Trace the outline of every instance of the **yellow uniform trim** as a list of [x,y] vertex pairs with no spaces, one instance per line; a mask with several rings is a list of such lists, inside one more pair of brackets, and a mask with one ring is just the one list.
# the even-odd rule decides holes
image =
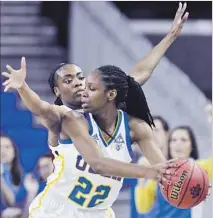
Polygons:
[[111,208],[108,208],[107,210],[110,216],[109,218],[113,218],[114,213]]
[[143,185],[137,185],[135,188],[135,202],[136,208],[139,214],[140,213],[147,213],[152,208],[156,198],[157,187],[157,183],[155,181],[149,180],[148,180],[147,184]]
[[211,158],[202,160],[198,160],[197,162],[200,166],[202,168],[208,173],[209,180],[211,180],[212,176],[212,156]]
[[121,121],[122,115],[121,117],[121,112],[119,111],[116,113],[118,114],[118,118],[116,124],[116,126],[112,135],[112,137],[109,137],[107,140],[103,135],[101,130],[100,132],[102,137],[105,143],[108,144],[111,140],[111,139],[115,137],[115,133],[116,134],[119,127],[119,125]]
[[41,207],[42,203],[42,201],[46,195],[49,190],[52,186],[54,184],[59,180],[64,170],[64,157],[62,155],[58,155],[60,156],[56,157],[56,159],[61,159],[62,163],[61,162],[62,166],[62,167],[59,173],[58,172],[58,176],[52,181],[47,184],[44,190],[42,195],[41,196],[38,201],[38,206],[35,207],[31,209],[30,214],[29,212],[29,217],[31,217],[33,212]]

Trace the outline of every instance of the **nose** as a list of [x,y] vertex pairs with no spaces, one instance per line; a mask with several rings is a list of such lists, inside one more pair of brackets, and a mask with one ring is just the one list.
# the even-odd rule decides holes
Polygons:
[[83,92],[82,97],[87,98],[88,96],[88,94],[86,88]]
[[77,78],[75,78],[73,82],[75,88],[81,86],[83,86],[83,84],[82,80],[80,80]]

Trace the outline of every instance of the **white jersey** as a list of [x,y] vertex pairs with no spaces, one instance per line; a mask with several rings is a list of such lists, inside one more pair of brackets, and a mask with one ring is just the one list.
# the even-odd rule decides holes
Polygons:
[[[96,174],[91,167],[87,164],[79,153],[70,139],[59,140],[59,145],[56,147],[50,147],[55,157],[54,162],[55,170],[54,168],[54,173],[49,176],[45,190],[52,189],[64,197],[69,199],[70,203],[78,208],[85,209],[105,209],[110,207],[117,198],[123,182],[123,178],[112,176],[104,176]],[[91,114],[87,113],[83,114],[88,121],[90,129],[90,134],[97,143],[97,146],[104,156],[110,158],[128,163],[132,161],[131,154],[131,146],[130,133],[128,123],[128,118],[126,113],[118,109],[118,119],[114,133],[113,138],[106,142],[103,137],[99,128],[93,118]]]

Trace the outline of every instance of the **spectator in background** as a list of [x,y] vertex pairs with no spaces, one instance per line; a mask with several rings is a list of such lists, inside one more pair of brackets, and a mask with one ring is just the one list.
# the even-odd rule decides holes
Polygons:
[[19,157],[17,148],[15,144],[8,136],[4,135],[1,134],[0,140],[1,144],[1,198],[1,211],[5,210],[6,209],[7,211],[2,212],[2,217],[7,217],[3,215],[9,213],[12,218],[12,214],[16,215],[20,215],[20,209],[15,207],[20,205],[21,202],[18,202],[17,197],[18,194],[22,185],[23,174],[22,169],[20,165]]
[[[135,192],[135,200],[137,209],[139,213],[145,215],[141,217],[150,218],[191,218],[191,209],[179,209],[171,205],[166,201],[161,193],[159,185],[154,181],[149,180],[145,186],[137,185]],[[168,154],[169,159],[174,158],[178,158],[183,159],[192,158],[197,161],[198,157],[198,153],[196,140],[194,134],[192,130],[189,126],[180,126],[171,131],[169,138],[169,156]],[[210,178],[212,173],[212,158],[205,160],[198,160],[198,164],[207,171]]]
[[26,191],[27,195],[26,193],[25,205],[23,209],[23,213],[21,218],[28,218],[29,212],[29,206],[34,198],[45,188],[47,179],[53,171],[54,169],[53,160],[54,156],[51,154],[47,153],[47,154],[42,155],[37,161],[35,169],[36,172],[34,173],[29,173],[25,178],[24,183],[24,187]]

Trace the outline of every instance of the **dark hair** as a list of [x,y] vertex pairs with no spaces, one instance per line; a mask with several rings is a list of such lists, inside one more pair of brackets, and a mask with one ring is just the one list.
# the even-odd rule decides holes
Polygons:
[[163,117],[159,116],[153,116],[153,120],[159,120],[161,123],[163,127],[164,131],[168,132],[170,128],[169,127],[168,123]]
[[[54,95],[55,95],[54,87],[58,86],[57,85],[57,77],[56,72],[64,66],[68,64],[69,63],[61,63],[61,64],[55,67],[50,74],[49,77],[48,81],[50,88]],[[63,102],[62,101],[58,96],[54,102],[54,104],[59,105],[63,105]]]
[[38,158],[38,163],[40,159],[45,158],[51,158],[53,160],[54,159],[54,155],[51,153],[46,153],[42,155]]
[[[187,131],[189,135],[190,140],[191,142],[192,150],[190,154],[190,157],[194,159],[195,160],[197,160],[199,157],[197,145],[197,142],[193,131],[191,127],[189,126],[180,126],[178,127],[177,127],[170,132],[168,142],[169,144],[170,145],[171,137],[174,132],[174,131],[178,130],[178,129]],[[169,159],[173,158],[171,156],[170,146],[169,145],[168,147],[168,155]]]
[[105,65],[96,69],[95,71],[99,72],[107,90],[116,89],[117,93],[116,99],[116,107],[125,111],[130,115],[136,117],[145,121],[150,127],[154,126],[153,118],[152,117],[147,103],[146,98],[142,89],[138,82],[135,81],[133,77],[128,76],[119,68],[115,66],[111,65]]
[[17,186],[18,185],[20,185],[22,178],[22,171],[19,159],[19,153],[17,147],[14,142],[11,138],[4,134],[1,134],[1,138],[6,138],[10,140],[14,150],[14,159],[12,160],[10,172],[11,172],[11,176],[13,184]]
[[38,158],[36,162],[35,171],[37,176],[39,180],[39,181],[43,181],[43,180],[40,176],[39,174],[38,176],[39,162],[42,158],[50,158],[53,162],[54,158],[54,155],[51,153],[46,153],[44,154],[39,157]]

